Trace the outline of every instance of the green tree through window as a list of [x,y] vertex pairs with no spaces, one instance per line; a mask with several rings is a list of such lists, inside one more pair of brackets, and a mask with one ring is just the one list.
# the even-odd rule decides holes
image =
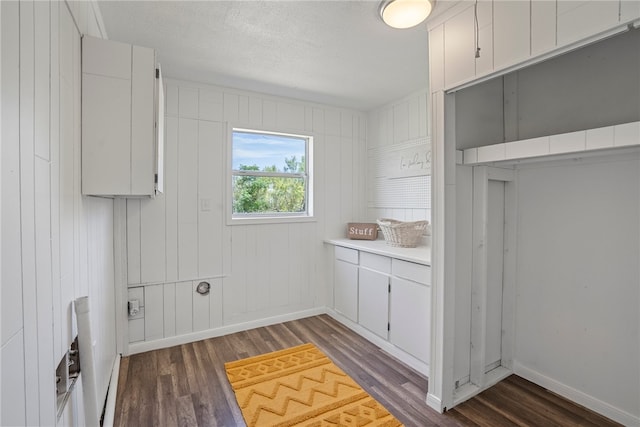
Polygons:
[[[233,136],[232,173],[233,203],[232,213],[235,217],[301,215],[308,215],[308,191],[307,156],[309,137],[305,137],[234,130]],[[259,157],[252,165],[243,162],[252,160]]]

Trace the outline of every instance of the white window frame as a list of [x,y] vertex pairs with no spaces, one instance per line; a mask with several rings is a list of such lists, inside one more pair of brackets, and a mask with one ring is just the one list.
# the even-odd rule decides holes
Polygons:
[[[314,175],[313,171],[314,135],[310,133],[303,133],[269,129],[262,127],[228,124],[226,151],[226,180],[225,184],[227,225],[258,224],[281,223],[310,222],[316,221],[314,214]],[[260,176],[292,178],[303,175],[299,174],[255,171],[233,171],[233,135],[234,131],[261,134],[269,134],[306,139],[305,155],[306,201],[306,212],[294,213],[240,214],[233,215],[233,176]]]

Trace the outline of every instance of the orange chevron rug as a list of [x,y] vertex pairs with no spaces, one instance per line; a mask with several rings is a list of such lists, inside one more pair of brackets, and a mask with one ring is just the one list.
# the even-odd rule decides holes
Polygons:
[[312,343],[294,347],[225,364],[227,375],[248,427],[275,427],[296,426],[319,427],[394,427],[403,425],[317,348]]

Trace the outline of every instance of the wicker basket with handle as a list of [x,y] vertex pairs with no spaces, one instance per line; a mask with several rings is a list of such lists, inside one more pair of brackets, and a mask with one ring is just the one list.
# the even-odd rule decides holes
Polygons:
[[427,231],[428,221],[425,220],[409,222],[400,221],[386,218],[377,219],[377,222],[384,236],[385,240],[389,245],[399,247],[416,247],[418,244],[422,236]]

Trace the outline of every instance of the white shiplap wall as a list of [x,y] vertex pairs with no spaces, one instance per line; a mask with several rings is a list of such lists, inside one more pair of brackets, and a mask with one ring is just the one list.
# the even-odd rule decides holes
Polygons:
[[[363,113],[279,97],[168,79],[166,83],[166,144],[165,193],[153,199],[128,200],[126,209],[127,271],[129,290],[143,285],[144,317],[129,321],[129,342],[156,341],[158,346],[189,340],[197,336],[214,335],[221,326],[232,328],[247,322],[266,321],[324,308],[330,278],[325,275],[323,238],[344,235],[346,223],[364,216],[365,197],[364,180],[366,165],[366,119]],[[224,185],[226,172],[225,151],[228,123],[251,127],[311,134],[314,138],[314,222],[226,226]],[[212,284],[212,292],[207,298],[196,294],[193,289],[203,279]],[[134,345],[131,352],[151,347]]]
[[394,150],[430,144],[428,133],[428,99],[426,90],[420,90],[404,98],[369,112],[367,116],[367,157],[368,161],[367,178],[367,221],[374,221],[378,218],[392,218],[404,221],[431,220],[430,176],[398,178],[391,179],[384,174],[385,164]]
[[55,369],[77,333],[72,302],[77,297],[89,295],[91,303],[99,400],[104,399],[115,354],[115,330],[113,276],[113,202],[106,199],[81,198],[80,189],[80,33],[103,36],[91,2],[27,1],[15,2],[0,2],[2,41],[2,320],[1,350],[2,364],[1,425],[84,425],[80,384],[60,419],[56,418]]

